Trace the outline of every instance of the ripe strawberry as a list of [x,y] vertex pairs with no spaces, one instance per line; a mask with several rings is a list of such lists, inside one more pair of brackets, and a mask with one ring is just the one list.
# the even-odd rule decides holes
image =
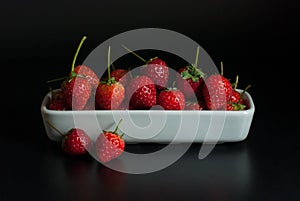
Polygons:
[[90,137],[83,129],[77,128],[72,128],[65,134],[48,121],[47,120],[47,124],[56,131],[62,136],[62,142],[61,140],[62,146],[62,148],[65,153],[72,155],[82,155],[86,153],[88,149],[92,148],[93,144]]
[[197,51],[195,63],[194,65],[189,65],[179,69],[177,74],[176,79],[177,88],[181,90],[184,94],[187,100],[197,96],[200,90],[202,90],[203,84],[203,79],[205,75],[197,66],[199,52],[199,48],[198,46]]
[[62,111],[63,110],[67,110],[69,109],[65,103],[63,97],[62,91],[60,90],[53,91],[51,87],[50,86],[51,98],[51,99],[47,105],[47,109],[52,110],[58,110]]
[[97,156],[99,160],[100,161],[104,163],[108,162],[120,156],[123,152],[125,147],[125,143],[121,136],[117,133],[118,131],[119,126],[122,120],[123,119],[121,119],[116,127],[114,131],[103,131],[97,138],[95,143],[96,153]]
[[64,137],[62,141],[62,147],[63,151],[71,155],[81,155],[87,153],[87,149],[91,148],[92,142],[90,138],[84,130],[77,128],[73,128],[68,131],[68,132]]
[[127,86],[131,79],[130,73],[129,70],[125,69],[123,69],[119,68],[121,69],[116,69],[112,70],[110,74],[112,76],[110,77],[115,77],[115,80],[119,82],[124,86]]
[[85,106],[91,94],[91,87],[87,80],[84,78],[78,77],[74,76],[76,77],[71,77],[63,82],[61,86],[65,103],[66,103],[69,108],[72,108],[72,110],[82,110]]
[[233,89],[231,84],[229,80],[223,76],[223,64],[221,61],[221,73],[219,74],[214,74],[209,76],[205,81],[202,92],[203,98],[205,102],[206,106],[207,109],[212,110],[226,110],[227,104],[231,97]]
[[78,65],[74,68],[74,72],[78,75],[80,75],[86,78],[90,85],[91,85],[92,89],[92,90],[97,88],[99,81],[99,79],[95,72],[89,67],[84,65]]
[[165,88],[168,81],[169,75],[169,69],[166,63],[166,62],[161,59],[157,58],[151,58],[141,69],[141,74],[150,77],[155,84],[157,90],[161,90]]
[[167,66],[166,62],[161,59],[157,58],[158,57],[150,58],[147,62],[147,60],[143,58],[139,55],[123,45],[123,49],[124,48],[128,51],[134,55],[146,64],[146,65],[141,68],[140,70],[142,75],[148,76],[153,81],[155,85],[157,90],[159,91],[165,88],[168,81],[169,75],[169,70]]
[[125,94],[125,90],[122,84],[118,82],[114,81],[116,82],[100,82],[96,91],[96,100],[99,107],[99,109],[109,110],[113,110],[118,109],[124,98]]
[[78,47],[75,55],[73,61],[71,71],[67,79],[65,79],[61,85],[61,89],[63,94],[64,100],[68,107],[72,109],[73,110],[82,110],[85,106],[86,103],[90,97],[91,96],[92,88],[88,80],[85,76],[81,75],[78,75],[74,70],[75,62],[80,48],[81,48],[82,44],[86,38],[84,35]]
[[237,80],[235,84],[234,82],[234,87],[232,93],[232,94],[229,101],[228,101],[226,109],[228,110],[232,110],[236,111],[243,110],[247,108],[247,106],[243,98],[243,96],[246,91],[251,85],[248,85],[240,94],[240,92],[236,90],[237,82]]
[[[109,60],[108,71],[108,78],[100,82],[96,90],[96,101],[100,109],[109,110],[113,110],[118,109],[123,100],[125,96],[125,90],[122,84],[115,80],[115,77],[111,77],[110,70],[110,62]],[[110,55],[110,48],[109,46],[108,54]]]
[[177,88],[181,90],[184,94],[187,99],[191,99],[193,96],[197,96],[197,94],[201,89],[202,91],[203,83],[204,73],[199,69],[192,65],[190,65],[179,69],[176,78]]
[[160,92],[157,98],[157,104],[161,106],[166,110],[183,110],[185,107],[185,99],[184,95],[179,89],[173,88],[167,88],[169,89],[165,89]]
[[52,110],[58,110],[62,111],[64,110],[68,110],[68,108],[64,102],[63,100],[52,100],[52,102],[51,100],[47,106],[47,109]]
[[147,76],[142,75],[132,79],[128,86],[126,88],[126,100],[129,101],[129,108],[134,109],[149,109],[156,104],[156,89],[153,81]]

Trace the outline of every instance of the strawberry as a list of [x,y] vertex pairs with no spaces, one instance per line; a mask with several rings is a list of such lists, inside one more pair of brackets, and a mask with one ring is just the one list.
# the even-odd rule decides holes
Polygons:
[[58,110],[62,111],[64,110],[68,110],[68,108],[64,102],[63,100],[52,100],[52,102],[51,100],[47,106],[48,109],[51,110]]
[[157,98],[157,104],[161,106],[166,110],[183,110],[185,107],[185,99],[184,95],[179,89],[173,88],[167,88],[169,89],[165,89],[160,92]]
[[131,78],[129,70],[125,69],[118,68],[120,69],[115,69],[111,71],[110,75],[112,76],[110,77],[115,77],[115,80],[121,83],[123,86],[127,86],[127,85],[130,81]]
[[74,69],[76,59],[80,48],[81,48],[82,44],[86,38],[84,35],[78,47],[75,55],[73,60],[72,67],[71,71],[68,77],[63,82],[61,85],[62,95],[63,93],[64,100],[68,107],[73,109],[74,110],[82,110],[90,97],[91,96],[92,88],[88,80],[84,75],[80,75],[75,72]]
[[64,137],[62,141],[62,148],[65,153],[72,155],[81,155],[87,153],[87,149],[89,149],[92,144],[92,142],[90,138],[84,130],[77,128],[73,128],[68,131],[68,132]]
[[192,65],[190,65],[179,69],[176,78],[177,88],[181,90],[184,94],[187,99],[191,99],[193,96],[197,96],[198,93],[201,89],[202,91],[203,83],[203,79],[204,75],[201,70]]
[[99,81],[99,79],[97,75],[90,67],[83,65],[78,65],[74,68],[74,72],[78,75],[84,76],[87,80],[91,86],[93,88],[91,89],[96,89],[98,85]]
[[116,82],[101,82],[98,86],[97,90],[96,91],[96,100],[99,107],[99,109],[109,110],[113,110],[118,109],[123,100],[125,95],[125,91],[123,85],[118,82],[114,81]]
[[201,89],[202,91],[203,83],[203,79],[205,75],[197,66],[199,51],[199,46],[197,49],[196,60],[194,65],[190,65],[180,68],[176,77],[176,80],[177,88],[181,90],[184,94],[185,95],[186,99],[190,99],[196,96]]
[[237,82],[233,85],[234,87],[230,99],[227,104],[226,110],[231,110],[236,111],[243,110],[247,108],[246,104],[243,98],[243,96],[246,91],[251,85],[248,85],[240,94],[240,92],[236,90]]
[[62,111],[63,110],[67,110],[69,109],[65,103],[64,100],[63,95],[61,90],[59,90],[53,91],[51,87],[50,86],[51,98],[51,99],[47,105],[47,109],[52,110],[58,110]]
[[[212,110],[225,110],[227,106],[227,102],[230,100],[232,93],[233,89],[231,84],[228,79],[223,76],[223,70],[221,70],[221,74],[214,74],[209,76],[205,81],[205,83],[202,92],[203,90],[203,96],[206,106],[207,109]],[[222,62],[221,64],[221,69],[223,69]]]
[[166,62],[161,59],[157,58],[158,57],[150,58],[148,61],[136,53],[132,51],[128,48],[123,45],[123,49],[124,48],[145,63],[145,64],[140,70],[142,75],[149,76],[147,77],[151,78],[155,85],[157,90],[159,91],[165,88],[168,81],[169,75],[169,69],[167,66]]
[[62,136],[62,142],[61,140],[62,146],[62,150],[66,153],[72,155],[82,155],[87,153],[87,149],[88,149],[92,148],[93,144],[91,139],[89,135],[82,129],[78,128],[72,128],[65,134],[54,126],[53,124],[48,121],[47,120],[48,125],[56,131]]
[[64,95],[64,100],[69,108],[71,108],[74,110],[82,110],[85,106],[91,94],[91,87],[90,85],[85,78],[77,77],[72,77],[68,80],[66,80],[62,83],[61,88]]
[[151,58],[150,60],[146,62],[146,66],[145,64],[141,69],[141,73],[142,75],[146,75],[152,79],[156,86],[157,90],[161,90],[165,88],[168,81],[169,75],[169,70],[167,65],[166,62],[161,59],[157,58]]
[[129,101],[129,108],[134,109],[149,109],[156,104],[156,88],[154,83],[148,76],[142,75],[140,76],[134,77],[126,88],[126,100]]
[[[119,82],[115,80],[115,77],[111,77],[110,70],[110,61],[108,61],[108,77],[106,80],[102,80],[99,84],[96,90],[96,96],[95,98],[98,105],[100,109],[109,110],[113,110],[118,109],[123,100],[125,96],[125,90],[122,84]],[[109,45],[108,54],[110,58],[110,47]]]
[[95,143],[96,153],[97,156],[100,162],[106,163],[120,156],[123,152],[125,147],[125,143],[121,136],[117,133],[118,131],[119,126],[122,120],[123,119],[121,119],[116,127],[114,131],[103,131],[97,138]]

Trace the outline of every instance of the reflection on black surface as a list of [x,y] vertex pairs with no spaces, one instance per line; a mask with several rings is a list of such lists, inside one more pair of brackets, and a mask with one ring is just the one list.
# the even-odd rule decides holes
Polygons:
[[[218,144],[213,151],[204,159],[201,160],[197,159],[201,144],[196,144],[192,145],[186,154],[176,162],[167,168],[157,172],[146,174],[136,175],[126,174],[110,169],[96,161],[91,157],[69,157],[62,153],[53,156],[49,155],[44,161],[43,168],[48,187],[56,191],[61,192],[61,195],[74,200],[85,200],[103,198],[99,200],[130,200],[138,198],[146,197],[151,200],[172,199],[208,198],[210,200],[229,200],[237,197],[241,194],[246,195],[252,187],[251,183],[252,169],[247,147],[244,143]],[[146,152],[151,152],[161,146],[156,144],[149,144],[143,147],[138,145],[130,145],[132,150],[138,151],[134,146],[144,149],[149,149]],[[112,162],[116,165],[122,166],[122,160],[117,159]],[[141,153],[146,151],[141,149]]]

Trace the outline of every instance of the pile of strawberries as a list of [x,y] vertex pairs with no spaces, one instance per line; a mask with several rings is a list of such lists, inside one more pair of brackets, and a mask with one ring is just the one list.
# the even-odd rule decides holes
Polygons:
[[[247,105],[244,100],[243,95],[245,91],[239,92],[236,88],[238,79],[232,84],[223,74],[223,66],[221,62],[221,74],[213,74],[208,76],[197,67],[199,49],[198,47],[195,64],[188,65],[183,67],[178,70],[175,80],[170,81],[169,68],[165,61],[157,57],[146,60],[135,53],[131,51],[129,51],[145,62],[144,66],[140,67],[138,75],[133,76],[130,70],[126,69],[111,69],[112,64],[108,60],[107,76],[100,78],[90,67],[83,65],[79,65],[75,66],[76,57],[82,44],[86,37],[83,37],[78,48],[73,61],[71,71],[66,77],[61,84],[61,89],[52,92],[52,99],[46,107],[51,110],[96,110],[148,110],[152,108],[168,110],[230,110],[234,111],[247,109]],[[110,46],[108,52],[108,58],[110,58]],[[171,82],[173,86],[166,86]]]
[[[247,88],[241,92],[237,90],[238,76],[237,77],[235,83],[231,83],[227,78],[223,76],[223,65],[221,62],[221,74],[213,74],[208,76],[197,67],[197,63],[199,52],[199,47],[197,50],[195,64],[190,64],[179,69],[174,80],[170,80],[170,69],[167,65],[166,61],[157,57],[146,60],[124,46],[123,47],[142,60],[145,64],[138,70],[139,74],[134,76],[129,69],[115,69],[110,61],[110,47],[108,47],[108,62],[107,75],[100,78],[90,67],[83,65],[79,65],[75,66],[77,55],[86,37],[84,36],[79,45],[73,60],[71,71],[63,80],[61,84],[61,88],[52,92],[52,97],[47,106],[48,110],[146,110],[153,109],[176,110],[226,110],[235,111],[247,109],[247,104],[243,96]],[[76,155],[85,154],[87,149],[95,148],[99,161],[107,162],[121,155],[124,150],[125,143],[121,136],[117,132],[119,124],[116,127],[115,131],[101,132],[96,141],[92,142],[86,132],[81,129],[75,128],[70,129],[68,133],[64,134],[59,131],[49,122],[51,126],[63,135],[62,146],[64,151],[72,155]],[[48,82],[57,81],[60,79],[56,79]],[[170,82],[173,86],[168,86]]]

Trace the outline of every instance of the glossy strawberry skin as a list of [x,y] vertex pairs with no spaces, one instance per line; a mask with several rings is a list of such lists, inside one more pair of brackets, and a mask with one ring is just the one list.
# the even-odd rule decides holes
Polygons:
[[161,106],[166,110],[184,110],[185,106],[185,99],[184,95],[180,90],[176,89],[165,89],[167,90],[162,90],[159,94],[157,98],[157,104]]
[[96,140],[96,153],[99,160],[100,161],[104,163],[108,162],[120,156],[123,152],[125,147],[125,143],[124,141],[119,135],[112,132],[104,132],[100,134]]
[[62,148],[65,153],[72,155],[82,155],[86,153],[87,153],[87,149],[91,148],[92,144],[92,142],[90,138],[84,130],[77,128],[73,128],[69,130],[69,131],[64,137],[62,141]]
[[89,83],[91,85],[92,89],[96,89],[98,85],[99,81],[99,77],[97,75],[90,67],[83,65],[78,65],[74,68],[74,72],[78,75],[80,76],[81,75],[85,77]]
[[118,109],[123,100],[125,96],[125,90],[122,84],[118,82],[116,82],[112,84],[102,83],[100,83],[97,88],[96,93],[96,101],[100,109],[109,110],[113,110]]
[[116,81],[120,82],[123,86],[127,86],[127,85],[130,81],[131,78],[128,70],[127,69],[123,69],[119,68],[121,69],[116,69],[110,72],[111,77],[114,77]]
[[132,79],[128,86],[126,88],[126,102],[128,103],[129,101],[129,108],[134,109],[148,109],[155,105],[156,103],[156,88],[153,81],[147,76],[142,75]]
[[167,84],[169,76],[169,70],[165,61],[162,60],[157,58],[153,58],[155,59],[151,59],[145,66],[141,67],[141,74],[150,77],[155,84],[157,89],[157,90],[161,90],[165,88]]
[[91,95],[91,87],[87,79],[79,77],[75,77],[70,79],[68,79],[63,82],[61,86],[62,91],[64,99],[64,101],[68,107],[72,109],[73,110],[82,110],[85,106],[87,102]]
[[229,101],[233,91],[231,83],[226,78],[221,75],[212,75],[206,79],[205,82],[203,89],[203,96],[207,109],[212,110],[226,110],[227,104],[228,100]]
[[238,91],[234,90],[233,89],[232,94],[229,101],[233,103],[239,103],[243,104],[243,98],[242,100],[241,95]]
[[176,77],[176,84],[177,88],[181,90],[184,94],[186,98],[187,99],[191,99],[195,97],[196,97],[200,90],[202,90],[203,84],[203,78],[200,77],[199,76],[197,81],[193,81],[192,78],[184,79],[182,78],[181,74],[182,72],[187,70],[187,67],[183,67],[178,70],[178,73]]
[[47,105],[47,109],[52,110],[57,110],[59,111],[68,110],[68,108],[64,102],[63,100],[53,100]]

